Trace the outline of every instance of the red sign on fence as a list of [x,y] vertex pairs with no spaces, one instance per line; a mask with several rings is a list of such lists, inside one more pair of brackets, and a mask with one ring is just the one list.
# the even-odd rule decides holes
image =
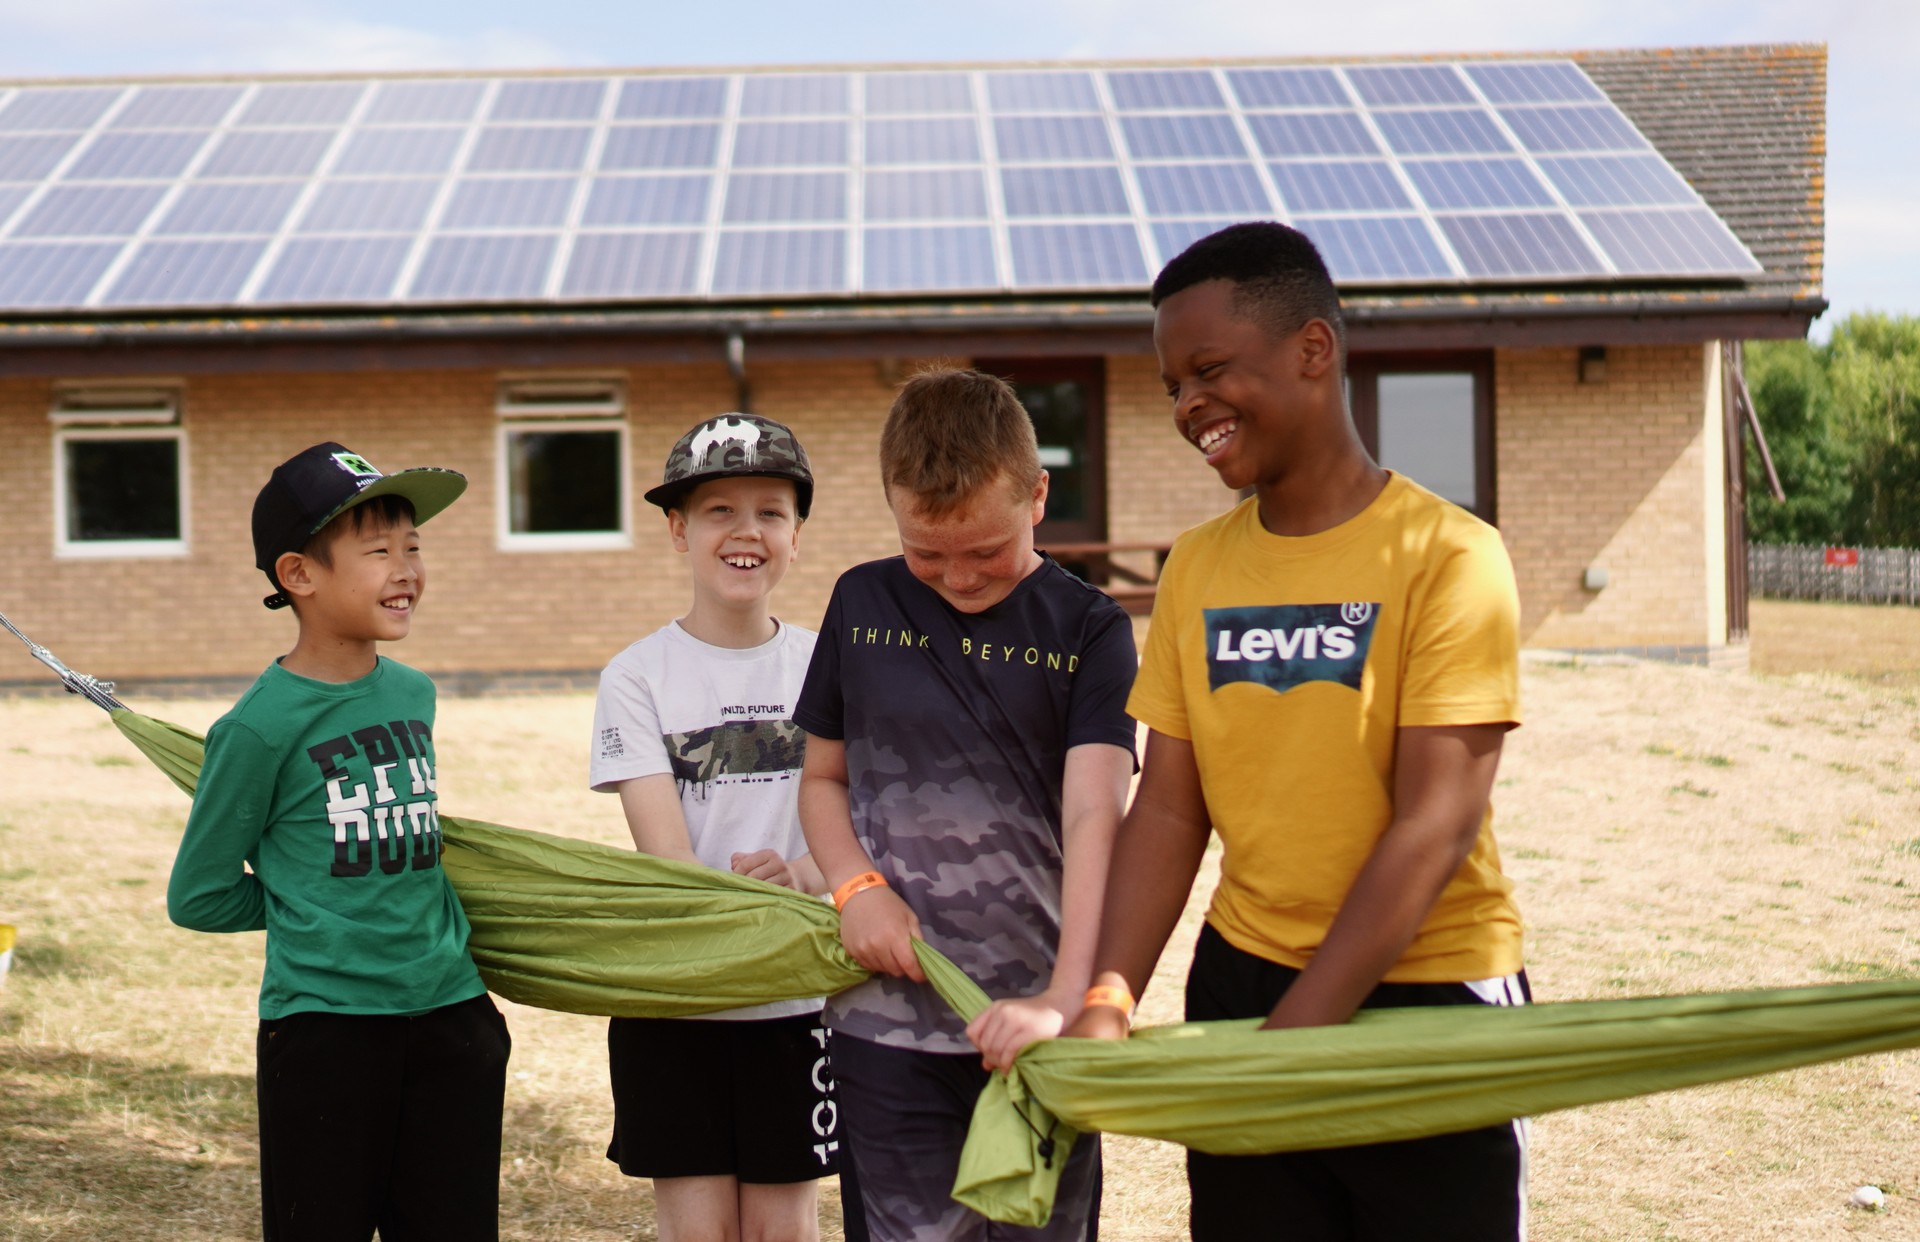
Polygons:
[[1856,548],[1829,547],[1825,548],[1825,562],[1826,566],[1843,567],[1857,567],[1860,559],[1860,550]]

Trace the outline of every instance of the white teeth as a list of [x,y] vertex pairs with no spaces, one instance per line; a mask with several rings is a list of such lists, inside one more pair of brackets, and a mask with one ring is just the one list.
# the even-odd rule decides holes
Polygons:
[[1205,453],[1210,453],[1232,436],[1237,427],[1237,422],[1231,420],[1209,426],[1195,440],[1196,445]]
[[742,554],[722,557],[726,563],[739,568],[748,569],[754,568],[762,563],[763,558]]

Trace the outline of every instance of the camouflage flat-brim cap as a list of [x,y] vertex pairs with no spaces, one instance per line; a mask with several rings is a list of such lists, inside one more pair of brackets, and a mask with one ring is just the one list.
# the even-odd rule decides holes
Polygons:
[[788,479],[795,485],[798,516],[804,520],[809,514],[814,480],[805,450],[790,428],[772,419],[741,413],[728,413],[703,422],[683,435],[668,454],[662,483],[646,492],[644,500],[665,510],[676,506],[693,486],[709,479],[731,476],[768,476]]

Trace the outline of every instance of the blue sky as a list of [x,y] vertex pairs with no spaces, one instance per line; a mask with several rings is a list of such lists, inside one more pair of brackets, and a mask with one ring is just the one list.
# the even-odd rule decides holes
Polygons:
[[1920,43],[1920,4],[1901,0],[1358,0],[1307,5],[1288,0],[891,0],[838,0],[825,4],[736,0],[513,3],[485,0],[0,0],[0,75],[21,76],[434,68],[701,65],[1324,54],[1816,41],[1829,44],[1826,291],[1835,316],[1866,309],[1920,315],[1920,95],[1910,58]]

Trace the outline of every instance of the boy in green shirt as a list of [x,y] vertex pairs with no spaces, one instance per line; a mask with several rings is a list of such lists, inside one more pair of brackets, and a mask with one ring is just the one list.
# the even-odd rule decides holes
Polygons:
[[199,787],[169,883],[168,910],[174,922],[199,931],[267,931],[257,1050],[263,1228],[269,1241],[384,1239],[497,1239],[498,1169],[508,1033],[467,952],[468,922],[441,867],[433,738],[435,690],[427,676],[377,655],[376,643],[406,637],[426,578],[417,527],[459,497],[467,481],[453,471],[421,469],[387,475],[335,442],[311,447],[278,467],[255,501],[252,524],[257,564],[275,585],[266,607],[293,606],[299,639],[209,731]]

